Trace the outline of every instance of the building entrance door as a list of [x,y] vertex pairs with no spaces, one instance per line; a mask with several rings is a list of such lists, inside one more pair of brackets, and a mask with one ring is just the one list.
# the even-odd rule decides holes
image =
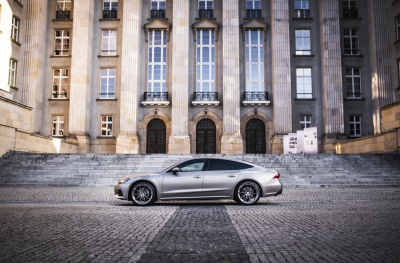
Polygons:
[[262,154],[266,152],[265,135],[265,126],[263,122],[261,120],[257,119],[252,119],[247,123],[246,128],[246,153],[249,154]]
[[147,128],[147,135],[146,152],[147,154],[162,153],[166,153],[166,127],[163,121],[159,119],[153,119],[148,123]]
[[212,121],[208,119],[204,119],[200,121],[199,121],[196,128],[196,153],[216,153],[216,127],[213,121]]

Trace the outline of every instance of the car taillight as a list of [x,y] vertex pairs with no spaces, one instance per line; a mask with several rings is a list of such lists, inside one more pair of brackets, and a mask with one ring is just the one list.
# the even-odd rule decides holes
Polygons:
[[274,179],[278,179],[280,176],[279,172],[272,178]]

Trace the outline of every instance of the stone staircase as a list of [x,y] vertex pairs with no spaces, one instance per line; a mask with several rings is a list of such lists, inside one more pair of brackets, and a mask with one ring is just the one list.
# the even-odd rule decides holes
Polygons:
[[248,161],[269,168],[278,170],[281,175],[281,180],[284,185],[310,186],[353,185],[400,185],[400,154],[360,155],[335,155],[329,154],[307,155],[300,154],[296,155],[275,155],[271,154],[259,155],[130,155],[104,154],[39,154],[20,152],[9,152],[0,158],[0,185],[46,185],[69,186],[100,186],[113,185],[117,179],[135,172],[142,172],[157,171],[170,166],[176,162],[195,157],[211,156]]

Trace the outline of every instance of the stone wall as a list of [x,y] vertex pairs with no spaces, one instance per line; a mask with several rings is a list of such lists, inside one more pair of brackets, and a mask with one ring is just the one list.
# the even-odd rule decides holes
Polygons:
[[387,131],[398,128],[399,130],[400,126],[400,101],[398,101],[381,108],[382,122],[382,129],[383,131]]

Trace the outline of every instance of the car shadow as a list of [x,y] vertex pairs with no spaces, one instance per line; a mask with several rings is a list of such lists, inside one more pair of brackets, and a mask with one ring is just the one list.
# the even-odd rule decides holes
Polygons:
[[[207,201],[201,200],[203,201],[160,201],[156,202],[150,206],[142,206],[145,207],[158,207],[179,206],[230,206],[249,207],[274,206],[278,206],[281,204],[278,202],[265,202],[267,201],[257,203],[249,206],[240,204],[234,201]],[[114,204],[116,206],[120,206],[122,207],[126,206],[131,207],[142,207],[136,205],[129,201],[126,201],[126,203],[119,202]]]

